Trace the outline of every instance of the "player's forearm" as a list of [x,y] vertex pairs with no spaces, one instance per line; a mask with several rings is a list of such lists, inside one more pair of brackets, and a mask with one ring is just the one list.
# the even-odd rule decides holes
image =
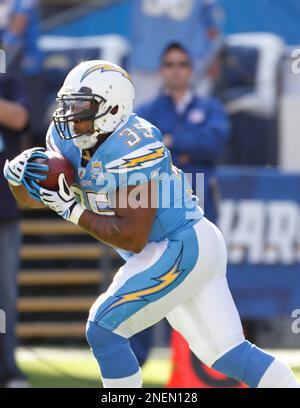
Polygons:
[[[43,209],[47,207],[43,204],[44,203],[38,201],[31,198],[27,192],[26,188],[22,185],[18,186],[14,186],[9,183],[10,191],[11,189],[12,193],[18,204],[21,208]],[[26,197],[26,200],[23,198]]]
[[79,220],[79,226],[89,233],[91,235],[97,239],[108,244],[128,251],[137,253],[141,251],[145,245],[146,241],[143,239],[142,234],[138,234],[136,228],[132,228],[126,219],[118,216],[108,216],[96,214],[86,209],[82,214]]

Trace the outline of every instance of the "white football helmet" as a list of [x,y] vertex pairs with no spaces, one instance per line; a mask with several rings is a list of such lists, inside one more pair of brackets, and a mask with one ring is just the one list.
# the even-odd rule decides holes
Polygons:
[[[81,149],[85,149],[92,148],[97,143],[99,135],[113,132],[118,126],[127,121],[133,110],[133,106],[135,95],[134,87],[128,73],[117,65],[103,60],[93,60],[83,62],[78,65],[68,74],[62,87],[58,93],[57,101],[60,105],[53,115],[54,124],[61,138],[68,140],[72,139],[75,145]],[[76,123],[89,120],[93,122],[93,127],[83,133],[76,131]]]

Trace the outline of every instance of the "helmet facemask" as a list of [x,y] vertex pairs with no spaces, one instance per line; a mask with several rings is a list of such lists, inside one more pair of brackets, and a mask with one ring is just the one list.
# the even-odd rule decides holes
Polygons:
[[59,96],[57,100],[60,105],[53,115],[53,119],[55,127],[60,137],[65,140],[73,140],[73,142],[78,148],[83,149],[91,148],[96,145],[99,135],[104,132],[96,126],[97,119],[101,118],[109,113],[112,108],[111,106],[107,106],[107,101],[102,97],[94,94],[72,93],[67,93]]

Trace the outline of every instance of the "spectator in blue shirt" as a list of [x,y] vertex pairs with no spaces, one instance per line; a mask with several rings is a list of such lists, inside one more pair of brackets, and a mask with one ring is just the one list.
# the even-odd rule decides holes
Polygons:
[[[172,43],[164,51],[161,60],[161,74],[163,85],[163,91],[154,99],[137,109],[137,114],[148,120],[159,128],[164,136],[164,142],[171,152],[173,164],[192,176],[192,187],[197,196],[204,196],[204,209],[206,217],[216,223],[217,213],[217,204],[215,198],[217,190],[217,181],[215,175],[215,167],[224,150],[229,137],[230,126],[227,115],[218,100],[211,98],[204,98],[196,96],[191,86],[191,80],[193,72],[192,60],[188,52],[179,43]],[[152,344],[153,334],[153,329],[149,328],[130,338],[131,346],[141,365],[145,362]],[[204,189],[202,193],[201,176],[198,181],[200,185],[197,185],[196,173],[204,173]]]
[[222,36],[223,10],[218,0],[133,0],[132,17],[132,32],[131,41],[132,45],[130,59],[130,68],[136,88],[136,100],[139,105],[155,95],[159,89],[160,79],[159,73],[161,53],[172,42],[177,42],[183,45],[189,53],[193,61],[195,77],[200,77],[204,73],[220,44]]
[[163,83],[163,90],[157,97],[137,109],[137,113],[159,127],[164,135],[164,143],[171,151],[173,163],[187,173],[193,174],[193,189],[196,193],[196,173],[204,173],[204,201],[206,217],[215,223],[216,219],[216,205],[213,198],[216,184],[215,175],[215,167],[223,152],[229,137],[230,127],[228,117],[223,107],[219,101],[213,98],[207,98],[196,96],[191,86],[191,80],[193,72],[191,56],[178,42],[168,45],[162,56],[161,63],[161,75]]

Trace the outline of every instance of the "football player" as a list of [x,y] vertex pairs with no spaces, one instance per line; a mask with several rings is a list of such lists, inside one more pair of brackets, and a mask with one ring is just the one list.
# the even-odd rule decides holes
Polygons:
[[289,367],[249,342],[245,340],[239,316],[227,284],[226,273],[226,252],[224,240],[218,228],[206,219],[183,173],[172,165],[170,153],[164,145],[159,129],[133,113],[134,87],[127,72],[118,66],[106,61],[97,60],[82,62],[70,72],[58,94],[59,107],[55,112],[47,136],[47,148],[59,152],[70,160],[77,172],[73,185],[68,186],[63,173],[59,177],[59,191],[52,191],[39,187],[38,180],[45,177],[47,166],[34,163],[32,158],[43,156],[43,150],[35,149],[25,152],[6,164],[4,172],[16,197],[24,185],[32,198],[32,206],[46,205],[68,221],[78,225],[97,239],[115,248],[126,261],[116,274],[108,290],[99,296],[90,310],[86,332],[87,340],[100,368],[104,387],[142,387],[142,376],[138,362],[130,346],[129,337],[166,317],[173,328],[184,336],[195,355],[207,365],[252,387],[300,387]]

